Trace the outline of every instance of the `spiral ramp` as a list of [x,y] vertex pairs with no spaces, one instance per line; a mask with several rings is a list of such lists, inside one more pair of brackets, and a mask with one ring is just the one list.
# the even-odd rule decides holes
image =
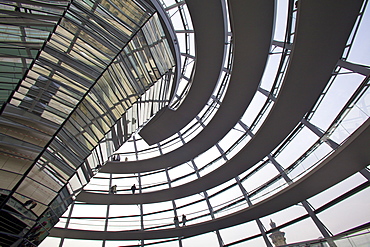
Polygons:
[[[149,74],[161,81],[143,87],[150,93],[142,93],[123,115],[115,120],[94,150],[87,150],[83,163],[69,172],[67,206],[54,227],[41,226],[47,209],[52,209],[58,199],[49,199],[45,207],[35,211],[37,226],[45,238],[39,246],[204,246],[315,246],[321,243],[327,246],[339,246],[344,236],[368,230],[370,216],[366,210],[369,206],[370,162],[369,142],[370,138],[370,92],[369,88],[370,60],[361,58],[370,50],[365,43],[370,16],[367,9],[368,2],[360,0],[262,1],[215,0],[159,1],[152,0],[146,5],[151,12],[158,14],[158,22],[144,20],[136,32],[144,34],[134,43],[130,43],[137,33],[126,41],[132,52],[139,51],[142,40],[155,36],[156,32],[151,30],[157,25],[163,28],[160,41],[166,40],[167,44],[152,50],[153,54],[165,46],[170,58],[154,57],[151,64],[168,62],[156,76]],[[28,148],[33,160],[39,160],[54,145],[52,140],[62,138],[63,128],[48,122],[42,130],[31,134],[45,140],[45,151]],[[6,110],[14,106],[10,100],[4,108],[1,119],[5,126],[11,126],[10,120],[17,119],[18,109]],[[28,196],[19,189],[23,184],[19,182],[8,194],[23,203],[16,195]],[[40,244],[31,238],[34,227],[16,243]],[[159,106],[145,105],[150,98],[167,93],[157,101],[166,101]],[[118,71],[113,66],[121,61],[114,59],[102,73],[102,79],[106,70]],[[137,74],[143,69],[137,61],[136,66],[127,68]],[[122,59],[127,64],[133,56],[125,50]],[[107,92],[107,98],[97,98],[103,105],[112,93],[118,98],[117,92]],[[97,90],[94,84],[81,100]],[[73,146],[73,136],[61,143]],[[65,7],[73,14],[78,5]],[[97,85],[104,91],[97,72]],[[137,14],[127,15],[128,19],[139,18]],[[45,45],[45,51],[57,56]],[[103,21],[98,14],[94,22]],[[36,56],[35,64],[42,64]],[[150,112],[150,117],[140,112]]]

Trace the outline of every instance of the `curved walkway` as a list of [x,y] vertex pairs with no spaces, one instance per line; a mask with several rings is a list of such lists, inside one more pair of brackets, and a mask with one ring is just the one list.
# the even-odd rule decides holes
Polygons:
[[223,183],[235,177],[250,168],[272,151],[292,130],[302,118],[312,107],[326,85],[342,53],[362,3],[362,0],[336,0],[328,1],[312,0],[300,4],[295,41],[287,73],[279,96],[268,117],[253,138],[240,152],[218,169],[196,180],[180,186],[168,189],[136,195],[116,195],[108,199],[108,195],[85,192],[80,193],[77,200],[100,204],[108,201],[112,204],[122,204],[122,200],[126,204],[149,203],[166,201],[184,197],[207,190]]
[[169,108],[164,108],[159,112],[144,127],[140,132],[143,139],[150,145],[157,143],[171,136],[187,125],[200,112],[211,96],[216,86],[222,71],[226,51],[227,33],[227,22],[223,0],[210,0],[206,1],[192,0],[187,0],[186,3],[190,13],[195,34],[196,52],[196,60],[193,77],[191,78],[192,84],[187,96],[178,109],[174,111]]
[[183,163],[195,157],[210,148],[233,128],[239,119],[241,118],[256,92],[264,71],[267,60],[272,38],[274,11],[275,6],[273,0],[254,1],[248,0],[242,1],[229,1],[229,7],[233,36],[234,52],[233,68],[228,88],[224,100],[216,114],[204,130],[193,139],[179,148],[171,152],[154,158],[144,160],[121,163],[110,161],[101,169],[101,172],[114,173],[120,174],[150,171],[178,165]]
[[370,161],[370,152],[368,152],[368,141],[370,138],[370,120],[367,120],[355,133],[351,135],[345,144],[340,147],[317,167],[301,179],[274,195],[256,204],[238,212],[213,220],[180,228],[176,228],[150,231],[120,231],[114,232],[94,231],[78,230],[59,228],[51,229],[50,236],[57,237],[65,237],[79,239],[85,239],[98,240],[102,239],[111,240],[125,240],[156,239],[183,236],[188,237],[236,225],[263,217],[298,203],[319,193],[327,189],[367,166]]

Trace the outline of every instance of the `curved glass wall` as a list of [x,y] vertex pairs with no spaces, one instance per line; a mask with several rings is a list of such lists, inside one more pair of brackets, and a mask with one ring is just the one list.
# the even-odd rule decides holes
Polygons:
[[[275,23],[275,33],[264,75],[249,107],[233,129],[221,140],[205,152],[180,165],[146,172],[119,174],[98,172],[85,187],[84,182],[74,188],[74,192],[84,191],[79,195],[96,195],[107,200],[103,202],[91,199],[76,199],[60,219],[54,232],[40,246],[73,246],[77,244],[86,246],[275,246],[274,236],[283,236],[288,246],[297,246],[321,244],[325,246],[340,246],[344,242],[369,243],[367,235],[359,234],[361,240],[355,240],[357,232],[368,232],[369,224],[368,206],[370,173],[368,167],[348,177],[337,184],[313,196],[308,197],[296,204],[230,227],[214,229],[191,237],[173,234],[170,238],[130,240],[128,233],[142,232],[146,233],[177,230],[215,223],[227,216],[232,216],[257,207],[286,189],[296,186],[329,157],[345,146],[359,127],[366,125],[369,118],[369,77],[370,73],[368,57],[369,50],[366,44],[369,13],[364,2],[343,53],[324,89],[313,106],[296,125],[286,138],[260,160],[233,177],[220,181],[210,181],[216,186],[182,196],[170,194],[205,178],[212,178],[220,168],[229,164],[254,138],[267,120],[283,89],[282,84],[287,74],[293,48],[298,4],[291,1],[278,1]],[[109,158],[117,159],[116,154],[120,154],[120,161],[135,161],[163,155],[184,145],[204,129],[223,102],[223,87],[227,88],[228,77],[232,72],[232,34],[230,31],[230,59],[215,94],[196,119],[177,134],[162,143],[148,147],[138,134],[124,135],[124,121],[133,121],[130,117],[118,121],[85,162],[85,170],[93,169],[91,176],[101,168],[96,165],[103,164]],[[185,47],[186,52],[182,50],[184,86],[180,86],[177,95],[180,103],[186,95],[187,88],[191,86],[187,82],[185,68],[188,62],[196,59],[187,43],[192,33],[185,1],[171,2],[165,1],[164,8],[171,17],[178,15],[179,22],[171,18],[178,36],[184,35],[179,47]],[[146,198],[158,195],[169,199],[154,198],[151,203],[136,203],[135,198]],[[93,234],[106,233],[104,240],[88,240],[96,239]],[[144,106],[130,109],[137,112],[146,111]],[[165,84],[157,84],[159,88],[153,90],[162,91]],[[146,98],[151,99],[153,92],[147,91]],[[121,238],[112,237],[117,232],[122,234]],[[179,217],[179,227],[174,220],[174,216]],[[81,180],[82,169],[75,180]],[[81,230],[80,235],[75,235],[75,229]],[[132,126],[132,132],[141,126]],[[132,197],[134,183],[136,188]],[[181,218],[186,215],[186,222]],[[186,71],[191,71],[191,65]]]
[[[127,209],[132,211],[133,215],[122,215],[121,210],[116,214],[111,212],[123,206],[115,205],[107,206],[109,213],[107,217],[108,224],[108,231],[129,230],[150,230],[168,228],[173,228],[173,215],[187,215],[186,224],[191,225],[227,215],[252,205],[276,193],[312,169],[325,157],[335,150],[355,130],[354,126],[360,126],[368,117],[368,104],[366,104],[368,81],[368,74],[357,73],[355,69],[349,69],[353,63],[346,62],[339,64],[321,97],[314,108],[307,115],[285,141],[263,160],[237,177],[225,183],[203,193],[171,201],[139,206],[131,205],[126,205]],[[108,175],[100,174],[84,189],[102,193],[109,193],[110,184],[118,185],[116,194],[131,194],[131,184],[140,182],[140,193],[162,190],[190,182],[212,171],[234,156],[250,139],[258,129],[275,100],[279,87],[279,82],[284,74],[279,72],[276,78],[277,84],[263,87],[260,92],[267,97],[267,101],[260,100],[261,109],[258,114],[255,106],[249,108],[257,113],[251,114],[247,111],[245,115],[235,127],[233,132],[240,133],[227,137],[213,148],[190,162],[177,167],[140,174]],[[279,220],[285,232],[295,233],[297,228],[303,226],[311,231],[306,234],[293,234],[292,240],[297,242],[303,239],[312,239],[320,235],[320,231],[316,230],[321,223],[311,215],[312,211],[323,212],[334,203],[327,199],[318,204],[311,204],[322,194],[319,194],[295,207],[289,208],[254,222],[250,222],[204,235],[187,239],[170,239],[158,242],[157,246],[166,246],[167,241],[180,241],[182,245],[198,246],[204,241],[214,241],[214,245],[234,245],[253,246],[266,244],[263,235],[270,234],[268,230],[261,231],[260,226],[266,229],[269,224],[269,217]],[[357,191],[365,189],[367,169],[354,176],[338,185],[348,188],[343,190],[348,192],[334,196],[338,202],[347,201],[355,201]],[[96,218],[73,216],[61,219],[60,226],[64,225],[66,221],[75,222],[75,226],[69,225],[68,228],[81,229],[79,225],[86,220],[92,220],[95,224],[90,222],[89,226],[94,228],[105,225],[105,221],[98,223]],[[325,112],[329,110],[326,102],[337,102],[337,113],[333,112],[333,117],[326,117],[328,125],[320,125],[314,119],[325,119],[316,115],[321,111]],[[336,87],[341,88],[341,81],[349,82],[345,77],[350,78],[352,89],[347,89],[341,104],[331,94],[336,95]],[[138,158],[140,142],[133,138],[131,142],[134,147],[130,152]],[[353,122],[353,114],[359,116],[352,126],[341,130],[341,125],[346,126],[348,120]],[[272,53],[282,54],[284,50],[279,51],[281,45],[276,42]],[[153,245],[152,241],[139,241],[139,245]],[[336,234],[347,229],[343,228],[329,233]],[[282,60],[282,68],[286,68],[287,60]],[[356,47],[350,38],[348,46]],[[273,90],[275,88],[276,94],[265,93]],[[234,236],[236,232],[242,232],[239,237]],[[85,207],[76,202],[75,207]],[[332,132],[343,136],[339,139]],[[129,244],[129,242],[113,242],[121,244]],[[285,52],[289,55],[289,48],[285,48]],[[344,61],[347,57],[347,51],[343,56]],[[236,137],[239,138],[236,142],[231,140]],[[357,226],[365,222],[358,221]],[[220,156],[215,161],[212,157]],[[129,152],[122,156],[129,156]],[[315,220],[308,220],[309,216]],[[250,116],[256,116],[253,120]],[[144,210],[149,207],[150,211]],[[363,193],[368,193],[366,189]]]
[[[133,140],[129,140],[122,148],[117,151],[123,157],[127,157],[128,160],[147,159],[158,155],[158,145],[161,145],[161,153],[167,153],[172,151],[193,139],[198,134],[205,128],[217,111],[226,92],[232,71],[233,52],[232,41],[232,32],[228,21],[229,34],[227,46],[228,57],[225,61],[224,67],[217,87],[216,87],[212,96],[208,103],[193,121],[183,128],[179,133],[156,145],[149,146],[139,136],[134,140],[140,144],[137,145],[138,151],[126,151],[132,150]],[[289,59],[290,45],[293,41],[294,31],[295,10],[291,9],[291,14],[292,18],[288,18],[287,5],[282,2],[276,17],[277,24],[274,34],[274,40],[272,43],[271,50],[266,67],[266,71],[260,85],[255,97],[248,109],[248,115],[253,115],[249,117],[248,125],[254,119],[254,115],[258,114],[258,110],[263,107],[263,100],[267,98],[265,105],[271,105],[272,97],[276,97],[286,70]],[[179,3],[167,3],[164,6],[174,25],[183,25],[183,29],[188,31],[176,31],[178,36],[193,34],[193,30],[188,27],[192,25],[183,24],[176,15],[181,15],[182,11],[187,10],[183,1]],[[194,54],[181,50],[181,51],[182,57],[195,59]],[[188,38],[182,43],[180,38],[180,48],[184,49],[183,47],[193,46],[193,44],[188,45]],[[261,118],[262,112],[257,115]],[[288,29],[287,36],[285,34]],[[187,95],[183,95],[182,99]],[[259,123],[264,122],[258,120]]]
[[[67,208],[81,189],[98,170],[99,166],[153,114],[169,103],[173,78],[174,58],[160,19],[151,4],[146,2],[108,2],[74,1],[68,4],[46,41],[8,100],[1,110],[1,183],[1,209],[2,217],[9,221],[17,219],[17,228],[9,228],[5,220],[1,226],[2,234],[6,236],[0,244],[8,245],[14,241],[18,244],[35,245],[47,235],[44,228],[50,229]],[[38,12],[26,8],[27,4],[15,3],[14,14],[7,12],[10,16],[25,12],[36,21],[40,18]],[[12,3],[1,5],[8,10]],[[35,1],[36,5],[48,6]]]
[[[270,197],[297,180],[312,169],[341,145],[356,128],[348,127],[339,139],[333,133],[343,132],[341,125],[345,126],[348,119],[353,120],[350,116],[361,113],[352,126],[361,126],[368,117],[368,104],[364,103],[367,97],[368,75],[359,73],[348,68],[355,64],[349,62],[340,63],[313,110],[307,114],[288,137],[269,155],[251,168],[225,183],[198,194],[174,200],[149,204],[131,205],[106,205],[107,215],[105,220],[89,216],[73,215],[62,217],[58,226],[74,229],[90,228],[111,231],[170,229],[174,227],[173,216],[185,214],[187,218],[186,224],[191,225],[204,222],[237,212]],[[140,184],[140,193],[158,191],[186,184],[212,172],[238,153],[256,133],[271,109],[278,96],[281,83],[289,61],[290,43],[294,43],[292,34],[291,38],[280,36],[283,42],[273,41],[269,63],[267,68],[259,90],[244,116],[227,136],[207,152],[182,165],[161,170],[137,174],[99,174],[85,187],[86,191],[108,194],[112,185],[117,185],[116,195],[131,194],[131,184]],[[347,188],[335,196],[336,202],[321,199],[321,204],[313,204],[324,192],[297,205],[261,219],[196,237],[181,239],[171,239],[152,241],[148,240],[135,242],[125,241],[105,241],[105,244],[171,246],[175,240],[181,246],[199,246],[213,241],[213,245],[231,246],[238,245],[245,246],[268,245],[264,237],[272,233],[268,228],[271,218],[279,222],[283,231],[292,235],[291,242],[317,238],[323,232],[319,230],[322,224],[321,215],[332,205],[356,201],[358,190],[368,194],[366,189],[368,169],[352,177],[338,185]],[[154,147],[152,151],[141,140],[134,137],[119,150],[122,159],[126,157],[130,160],[143,159],[163,154],[165,145]],[[344,81],[348,82],[348,77],[351,82],[352,89],[347,88],[341,104],[335,96],[337,88],[341,88]],[[337,111],[324,118],[317,115],[320,111],[327,112],[330,108],[326,105],[336,101]],[[200,117],[184,129],[185,134],[195,124],[206,128],[206,122]],[[216,98],[208,109],[216,109],[223,101]],[[339,229],[326,232],[330,237],[349,228],[343,227]],[[181,143],[185,143],[186,135],[181,132],[177,138]],[[292,6],[291,16],[293,29],[296,9]],[[77,201],[73,206],[81,209],[88,206]],[[295,234],[302,227],[308,229],[306,234]],[[355,39],[350,38],[347,47],[355,46]],[[343,61],[347,60],[350,53],[347,49],[343,55]],[[321,120],[326,119],[327,125],[318,124],[315,119]],[[286,6],[278,9],[283,12],[290,8]],[[123,207],[129,211],[124,214],[121,211]],[[273,64],[274,54],[279,57]],[[360,220],[352,226],[366,222]],[[353,30],[360,28],[359,21]],[[315,211],[320,218],[311,214]],[[148,156],[147,152],[151,152],[152,156]],[[277,34],[274,40],[279,40]],[[177,7],[184,4],[178,3]],[[357,34],[361,33],[361,27]]]

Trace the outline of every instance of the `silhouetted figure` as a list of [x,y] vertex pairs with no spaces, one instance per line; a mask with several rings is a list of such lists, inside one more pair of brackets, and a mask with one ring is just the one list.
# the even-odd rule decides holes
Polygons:
[[135,194],[136,187],[135,183],[131,188],[132,192],[132,194]]
[[186,217],[183,213],[182,218],[182,223],[184,227],[186,225],[186,221],[187,221]]
[[179,220],[177,216],[175,216],[174,219],[174,223],[176,228],[179,228]]
[[112,194],[116,194],[117,190],[117,185],[113,185],[110,189],[110,193]]
[[125,157],[125,162],[127,162],[128,161],[128,157]]
[[120,161],[120,155],[116,154],[118,155],[113,155],[112,160],[115,161]]

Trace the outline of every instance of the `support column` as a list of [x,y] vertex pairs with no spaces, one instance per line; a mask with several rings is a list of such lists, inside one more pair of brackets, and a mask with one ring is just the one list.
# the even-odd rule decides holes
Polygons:
[[276,97],[275,97],[268,91],[260,87],[256,90],[258,91],[267,97],[274,102],[276,101]]
[[[171,181],[168,171],[168,168],[165,168],[165,171],[168,183],[169,188],[172,188]],[[176,204],[174,200],[170,200],[172,201],[173,211],[174,209],[174,215],[178,217],[180,216],[177,213],[177,208]],[[180,236],[178,236],[179,247],[182,247],[182,237]],[[157,144],[159,149],[160,155],[163,155],[163,153],[160,145],[158,144]]]
[[355,73],[357,73],[365,76],[369,76],[370,74],[370,70],[369,68],[362,65],[351,63],[347,61],[343,60],[339,60],[337,64],[337,65],[341,67],[349,70]]
[[[335,247],[336,246],[332,240],[330,235],[331,235],[328,230],[318,218],[316,215],[309,206],[307,201],[303,201],[302,203],[305,208],[307,212],[310,216],[321,233],[325,238],[328,238],[328,242],[331,247]],[[282,167],[276,160],[276,159],[269,154],[267,156],[272,164],[273,164],[278,171],[279,173],[289,185],[293,182],[292,181],[288,176]],[[307,127],[310,126],[309,128],[317,135],[322,134],[322,135],[318,137],[322,137],[323,133],[315,126],[306,121],[302,120],[304,121],[301,123],[307,124]],[[255,135],[249,130],[248,126],[243,123],[243,122],[239,120],[239,122],[238,122],[248,134],[252,137]],[[330,141],[327,143],[332,147],[333,147],[337,148],[337,144],[329,139],[326,140]]]
[[301,123],[305,125],[307,127],[323,141],[327,143],[333,150],[337,149],[340,145],[335,142],[329,138],[326,138],[325,135],[324,131],[319,128],[306,120],[306,119],[303,118],[301,121]]
[[[108,226],[109,222],[108,222],[110,207],[109,203],[107,206],[106,217],[104,229],[104,231],[107,231],[108,230]],[[107,240],[103,239],[102,247],[105,247],[106,243],[106,241]]]
[[[266,234],[266,230],[263,225],[260,219],[256,219],[256,222],[259,229],[267,247],[272,247],[272,246]],[[237,177],[235,177],[236,182],[241,190],[243,195],[249,206],[251,206],[253,205],[250,200],[248,194],[248,193],[240,181],[240,179],[237,175]],[[243,128],[247,133],[249,135],[253,138],[253,134],[245,124],[240,120],[238,122]],[[216,144],[216,146],[221,154],[224,160],[228,160],[225,154],[224,155],[224,150],[218,145],[220,144]]]
[[[211,204],[209,201],[208,195],[206,191],[203,191],[203,195],[207,204],[212,219],[215,219],[213,209]],[[219,243],[219,246],[222,247],[224,244],[221,236],[219,232],[219,230],[215,230],[216,235]],[[199,171],[193,159],[191,161],[193,167],[192,167],[196,173],[198,180],[200,177]],[[178,132],[179,137],[183,144],[185,144],[185,142],[182,137],[180,133]],[[200,123],[204,128],[204,124],[200,122]],[[197,117],[196,118],[199,122],[199,118]]]
[[370,173],[368,169],[366,168],[362,169],[360,172],[369,182],[370,180]]
[[[71,216],[74,208],[75,202],[74,200],[73,202],[72,202],[70,207],[71,207],[69,212],[68,215],[66,223],[65,228],[68,228]],[[60,242],[59,247],[62,247],[64,242],[65,237],[64,239],[64,237],[60,239]]]
[[[104,231],[107,231],[108,227],[108,221],[110,206],[108,203],[107,206],[106,216],[105,220]],[[110,189],[112,186],[112,174],[110,174],[109,185],[109,192],[110,194]],[[105,247],[106,240],[105,239],[101,240],[103,241],[102,243],[102,247]]]
[[[144,228],[143,209],[143,205],[141,204],[139,204],[140,213],[140,217],[141,229],[143,232]],[[138,151],[137,147],[136,140],[135,136],[133,136],[134,147],[136,160],[138,160]],[[142,189],[141,178],[140,173],[138,173],[138,189],[140,194],[142,193]],[[139,242],[141,242],[141,247],[145,246],[144,245],[144,241],[143,239]]]
[[[331,236],[332,235],[329,231],[324,225],[318,218],[316,214],[313,211],[309,204],[306,200],[305,200],[301,202],[303,206],[323,236],[323,237],[327,239],[328,242],[330,247],[337,247],[331,238]],[[279,172],[284,179],[289,185],[292,184],[292,180],[290,179],[282,168],[280,164],[276,161],[276,159],[269,154],[268,157],[271,162]]]
[[[255,220],[259,229],[261,233],[265,243],[267,247],[272,247],[272,245],[267,236],[266,231],[266,230],[263,225],[259,218]],[[253,205],[251,201],[250,200],[248,193],[242,184],[241,185],[240,178],[238,177],[239,176],[235,177],[236,182],[238,185],[243,194],[244,197],[248,204],[248,206],[252,206]]]

